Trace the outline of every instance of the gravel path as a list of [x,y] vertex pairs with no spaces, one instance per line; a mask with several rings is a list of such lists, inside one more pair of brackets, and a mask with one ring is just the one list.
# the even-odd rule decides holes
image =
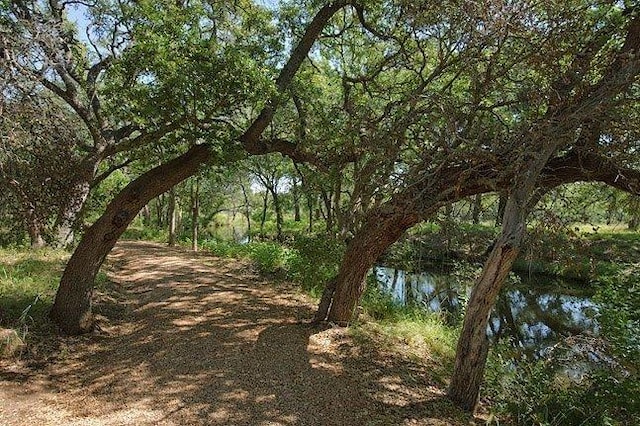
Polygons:
[[404,425],[450,425],[469,424],[442,398],[442,391],[430,381],[427,367],[368,345],[354,343],[346,330],[337,328],[321,329],[304,323],[313,315],[314,306],[308,298],[287,285],[266,282],[245,263],[151,243],[126,241],[118,244],[109,257],[112,285],[98,293],[96,307],[101,329],[90,336],[63,339],[56,358],[40,364],[2,366],[0,373],[0,425]]

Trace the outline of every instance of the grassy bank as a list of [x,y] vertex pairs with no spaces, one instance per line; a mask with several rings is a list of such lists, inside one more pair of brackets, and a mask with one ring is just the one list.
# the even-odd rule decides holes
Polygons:
[[[486,374],[487,382],[483,391],[485,407],[492,407],[500,418],[521,425],[625,425],[640,412],[640,378],[637,366],[640,359],[640,343],[637,338],[640,333],[640,279],[639,259],[640,237],[637,233],[619,232],[600,232],[569,236],[542,234],[529,241],[521,262],[531,271],[533,261],[540,265],[539,271],[553,275],[579,277],[595,291],[594,299],[599,305],[600,336],[581,335],[564,339],[544,358],[537,361],[512,359],[513,350],[506,346],[493,348]],[[458,328],[446,325],[442,318],[414,307],[401,307],[387,295],[380,293],[375,285],[369,285],[359,311],[359,319],[350,330],[353,336],[377,347],[386,347],[429,366],[444,390],[451,374]],[[343,248],[328,240],[301,238],[288,247],[268,241],[240,245],[232,243],[211,241],[203,245],[218,256],[243,257],[251,259],[262,273],[299,283],[310,295],[319,296],[323,283],[335,275]],[[567,363],[586,366],[580,380],[568,379],[565,370]],[[484,229],[467,241],[467,247],[488,237],[491,233]],[[581,358],[580,351],[598,356]],[[402,252],[403,246],[391,253],[391,257]],[[538,255],[526,258],[527,251]],[[405,269],[417,269],[416,263],[409,266]],[[395,259],[407,262],[407,256]],[[547,250],[535,249],[534,244]]]
[[[530,227],[520,254],[513,267],[514,272],[540,274],[587,282],[603,274],[607,274],[612,265],[634,263],[640,259],[640,233],[623,228],[603,225],[595,226],[576,225],[568,228],[555,229],[539,225]],[[482,265],[499,233],[499,228],[486,225],[454,224],[423,224],[414,228],[401,240],[392,246],[384,256],[383,262],[391,266],[413,272],[418,271],[444,269],[462,263]]]
[[0,328],[5,329],[2,352],[5,357],[16,357],[26,350],[33,348],[35,342],[39,341],[41,336],[53,334],[53,327],[47,316],[49,310],[52,304],[62,271],[69,254],[60,250],[43,249],[39,250],[13,249],[0,249]]

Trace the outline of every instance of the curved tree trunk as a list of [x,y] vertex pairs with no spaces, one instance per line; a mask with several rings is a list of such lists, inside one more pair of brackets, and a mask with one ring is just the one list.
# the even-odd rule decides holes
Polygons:
[[448,393],[450,398],[462,408],[468,411],[473,411],[477,403],[489,346],[487,331],[488,320],[492,309],[495,304],[499,291],[504,283],[519,252],[519,245],[522,231],[517,229],[504,230],[501,237],[495,245],[472,292],[463,324],[462,332],[457,346],[454,370]]
[[[171,188],[178,183],[197,172],[200,165],[209,161],[212,155],[207,145],[197,145],[181,156],[167,163],[154,168],[133,181],[118,194],[109,204],[105,212],[85,233],[65,269],[51,312],[52,318],[68,333],[77,334],[92,328],[91,309],[91,298],[94,279],[102,263],[118,238],[139,211],[148,201]],[[336,0],[325,5],[317,12],[281,70],[275,82],[278,92],[270,98],[258,116],[239,139],[248,154],[264,154],[275,151],[295,153],[296,144],[287,144],[273,147],[261,139],[262,133],[271,122],[276,111],[282,100],[281,94],[286,92],[299,68],[307,56],[313,44],[333,15],[349,3],[343,0]]]
[[327,288],[328,292],[324,295],[315,318],[316,321],[328,320],[340,324],[346,324],[351,320],[359,300],[366,287],[366,276],[369,270],[384,251],[392,244],[409,228],[420,221],[421,217],[417,214],[412,213],[407,209],[403,208],[402,203],[390,204],[382,208],[368,219],[361,230],[357,232],[354,238],[348,245],[335,282],[335,290],[331,291],[333,284]]
[[535,190],[535,182],[550,152],[543,152],[538,161],[530,164],[528,171],[522,173],[522,181],[516,184],[514,192],[506,198],[501,234],[493,247],[480,275],[475,284],[468,302],[461,333],[458,341],[452,378],[448,391],[449,398],[461,408],[471,412],[475,410],[478,400],[490,343],[487,334],[487,327],[491,311],[495,305],[499,293],[519,253],[521,244],[526,230],[526,219],[530,211],[540,199],[544,192]]
[[145,204],[155,197],[197,172],[200,166],[212,159],[208,145],[198,145],[193,147],[186,153],[145,173],[126,186],[108,205],[105,212],[84,234],[66,267],[50,314],[53,320],[68,334],[77,334],[90,331],[93,325],[91,302],[94,280],[104,260],[118,239]]

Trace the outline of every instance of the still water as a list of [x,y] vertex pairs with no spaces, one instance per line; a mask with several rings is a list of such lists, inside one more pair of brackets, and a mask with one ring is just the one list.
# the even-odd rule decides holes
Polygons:
[[[490,318],[487,333],[493,340],[506,339],[524,355],[538,357],[547,348],[559,341],[562,337],[582,333],[598,334],[598,325],[595,319],[598,311],[597,306],[590,298],[588,292],[560,279],[542,275],[521,276],[521,284],[503,289]],[[408,273],[402,270],[380,266],[373,269],[382,290],[388,293],[401,304],[416,304],[434,312],[442,312],[446,318],[459,318],[471,292],[471,285],[461,285],[454,277],[439,273]]]

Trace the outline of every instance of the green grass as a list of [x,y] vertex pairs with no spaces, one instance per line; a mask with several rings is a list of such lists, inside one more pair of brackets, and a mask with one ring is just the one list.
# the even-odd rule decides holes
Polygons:
[[430,357],[436,358],[441,362],[447,363],[452,362],[455,354],[455,347],[459,332],[454,328],[446,326],[438,315],[430,314],[413,315],[408,313],[402,317],[396,316],[358,323],[354,330],[372,332],[381,336],[389,343],[401,342],[407,345],[410,351],[419,356],[427,352]]
[[46,249],[34,251],[27,251],[16,249],[0,249],[0,309],[2,309],[2,325],[15,325],[25,310],[27,315],[31,317],[41,315],[51,304],[58,285],[64,263],[68,257],[68,252]]
[[142,240],[160,242],[164,242],[168,241],[168,232],[165,228],[161,230],[153,228],[135,224],[128,227],[120,238],[127,240]]
[[52,333],[52,325],[47,315],[51,307],[63,268],[69,254],[61,250],[42,249],[38,250],[12,249],[0,249],[0,327],[13,329],[21,339],[29,345],[36,340],[38,335],[47,335]]

